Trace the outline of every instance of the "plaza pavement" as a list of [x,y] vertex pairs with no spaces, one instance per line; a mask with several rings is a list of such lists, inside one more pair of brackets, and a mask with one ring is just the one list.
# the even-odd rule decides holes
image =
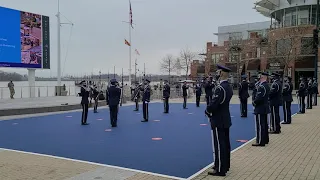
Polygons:
[[[306,110],[306,114],[293,116],[292,125],[282,125],[282,133],[279,135],[270,135],[270,143],[265,147],[252,147],[250,142],[233,152],[231,156],[231,169],[227,176],[223,178],[206,176],[210,167],[195,175],[189,179],[196,180],[227,179],[240,180],[244,179],[253,180],[257,179],[302,180],[320,180],[320,108],[315,106],[313,110]],[[0,149],[0,179],[3,180],[169,180],[178,179],[173,177],[168,177],[150,173],[92,163],[71,160],[15,151]],[[238,103],[238,99],[234,97],[231,103]],[[170,102],[179,102],[180,100],[173,100]],[[15,118],[11,116],[8,120]]]

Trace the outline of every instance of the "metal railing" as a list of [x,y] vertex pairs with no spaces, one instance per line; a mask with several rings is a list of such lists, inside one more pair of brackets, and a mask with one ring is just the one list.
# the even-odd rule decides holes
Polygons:
[[[40,97],[51,97],[56,96],[55,87],[56,86],[32,86],[34,87],[26,86],[15,86],[14,88],[14,92],[15,92],[13,97],[17,99],[17,98],[21,98]],[[66,96],[73,96],[77,95],[78,92],[80,92],[80,88],[73,85],[74,86],[65,86],[65,90],[67,91]],[[0,99],[10,99],[10,89],[7,87],[0,87]]]

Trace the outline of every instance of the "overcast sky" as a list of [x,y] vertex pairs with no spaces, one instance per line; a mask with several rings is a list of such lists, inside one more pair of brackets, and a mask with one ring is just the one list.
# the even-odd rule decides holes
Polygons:
[[[180,50],[187,47],[196,53],[205,50],[206,41],[217,41],[217,39],[212,33],[217,32],[219,26],[237,24],[268,20],[253,9],[253,0],[132,0],[133,17],[133,21],[136,25],[132,33],[132,65],[134,65],[135,54],[133,49],[138,49],[141,55],[137,57],[138,59],[139,68],[143,70],[143,63],[146,63],[146,67],[147,73],[157,73],[161,74],[159,67],[159,62],[163,56],[169,53],[175,55],[179,55]],[[98,74],[100,69],[102,73],[113,72],[113,66],[116,66],[116,72],[121,73],[122,66],[126,75],[128,73],[129,63],[129,48],[124,43],[124,38],[128,39],[128,25],[121,21],[128,21],[129,15],[129,5],[128,0],[60,0],[60,10],[62,15],[74,23],[70,44],[68,44],[71,26],[64,25],[61,30],[62,58],[62,65],[63,73],[73,75]],[[55,16],[57,9],[57,0],[0,0],[0,6],[46,15],[50,17],[51,35],[51,70],[36,70],[36,76],[56,76],[57,68],[57,20]],[[1,70],[17,72],[27,74],[27,70],[23,69],[2,69]],[[68,22],[65,18],[61,18],[63,22]],[[69,49],[67,59],[66,57],[67,47]]]

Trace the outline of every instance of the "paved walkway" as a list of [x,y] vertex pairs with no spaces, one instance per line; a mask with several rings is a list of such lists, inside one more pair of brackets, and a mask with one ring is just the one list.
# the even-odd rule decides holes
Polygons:
[[307,113],[302,115],[299,114],[294,116],[292,124],[288,125],[282,125],[282,133],[278,135],[270,135],[270,143],[265,147],[252,147],[250,141],[248,144],[232,153],[230,173],[224,178],[207,176],[208,169],[193,179],[194,180],[228,179],[233,180],[312,180],[320,180],[320,117],[320,106],[314,108],[311,110],[307,110]]
[[[292,125],[283,125],[281,135],[270,135],[270,144],[263,148],[256,147],[252,147],[250,143],[232,153],[231,168],[226,178],[220,178],[207,176],[207,170],[192,178],[195,180],[226,179],[238,180],[245,179],[273,179],[296,180],[301,179],[320,180],[320,111],[320,107],[315,107],[313,110],[307,110],[307,114],[294,116]],[[99,164],[68,160],[63,158],[53,158],[53,157],[0,149],[0,179],[3,180],[94,180],[173,180],[177,178],[158,175],[144,172],[112,167]],[[231,101],[236,102],[236,97]],[[171,102],[177,102],[176,99]]]

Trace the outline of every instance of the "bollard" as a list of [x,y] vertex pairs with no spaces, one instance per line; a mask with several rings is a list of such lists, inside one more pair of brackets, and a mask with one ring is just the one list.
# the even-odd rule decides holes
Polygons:
[[69,97],[70,95],[70,85],[68,89],[69,93]]
[[20,92],[21,95],[21,98],[23,98],[22,90],[22,86],[20,90],[21,94]]
[[3,88],[1,88],[1,99],[3,99]]
[[38,97],[40,97],[40,88],[38,86]]
[[48,96],[48,85],[47,87],[47,98]]

